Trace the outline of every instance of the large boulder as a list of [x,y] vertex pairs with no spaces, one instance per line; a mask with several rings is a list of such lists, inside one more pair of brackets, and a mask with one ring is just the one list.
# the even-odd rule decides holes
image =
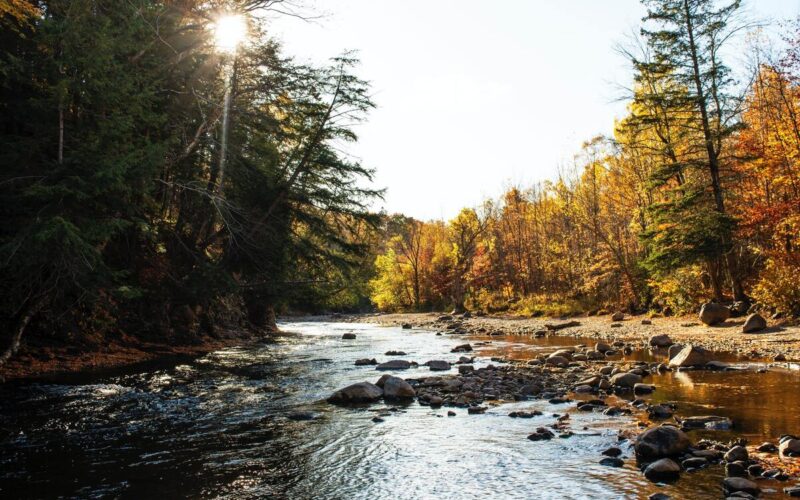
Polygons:
[[446,371],[451,369],[451,365],[449,362],[442,360],[431,360],[426,363],[431,371]]
[[572,349],[560,349],[550,354],[548,357],[562,357],[568,359],[566,360],[571,360],[574,352]]
[[645,477],[652,481],[667,481],[676,479],[679,475],[681,470],[680,465],[670,458],[662,458],[650,464],[645,468],[644,473]]
[[634,445],[634,449],[637,457],[645,461],[668,457],[678,456],[684,454],[689,448],[691,444],[689,437],[682,431],[677,428],[669,426],[661,426],[649,429],[638,436]]
[[411,367],[411,363],[406,360],[397,359],[393,360],[379,364],[376,367],[377,370],[399,370],[408,369]]
[[779,447],[779,452],[782,457],[800,457],[800,439],[796,439],[790,437],[790,438],[781,440]]
[[625,316],[623,312],[616,312],[611,316],[611,320],[615,322],[623,321]]
[[640,375],[634,373],[628,372],[623,373],[618,373],[612,376],[610,380],[611,384],[615,386],[622,387],[633,388],[636,384],[641,383],[642,379]]
[[384,397],[389,400],[406,399],[410,399],[415,397],[416,393],[412,386],[402,378],[391,376],[386,377],[382,377],[383,381],[383,389]]
[[767,328],[767,322],[760,314],[755,313],[750,315],[746,318],[745,322],[742,328],[743,333],[750,333],[757,332],[763,330]]
[[683,347],[669,362],[669,366],[676,367],[703,366],[711,360],[711,353],[703,348],[690,344]]
[[560,367],[565,367],[569,365],[569,360],[562,356],[552,356],[552,355],[546,359],[546,364],[555,366]]
[[724,455],[724,459],[726,462],[747,461],[749,457],[747,449],[744,446],[738,445],[733,447]]
[[369,403],[379,400],[383,396],[383,391],[380,387],[368,382],[360,382],[346,387],[335,392],[326,400],[329,402],[335,404]]
[[720,304],[714,303],[706,303],[702,305],[699,315],[699,318],[701,322],[707,325],[715,325],[725,321],[729,318],[731,313],[729,308]]
[[649,341],[649,345],[653,347],[668,347],[674,344],[670,337],[666,334],[661,334],[659,335],[654,335],[650,337]]

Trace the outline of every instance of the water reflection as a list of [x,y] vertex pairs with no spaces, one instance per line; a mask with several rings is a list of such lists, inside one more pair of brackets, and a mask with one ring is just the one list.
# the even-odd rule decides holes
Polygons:
[[[463,337],[356,324],[298,323],[283,326],[294,333],[257,346],[227,349],[187,364],[66,384],[36,384],[0,388],[0,496],[14,498],[75,497],[170,498],[174,497],[227,498],[425,498],[429,497],[640,498],[660,490],[680,498],[719,498],[720,469],[704,470],[663,489],[646,481],[630,459],[622,470],[599,466],[600,451],[617,443],[617,430],[632,424],[629,419],[579,412],[540,401],[496,406],[481,416],[470,416],[458,408],[456,417],[447,417],[447,409],[434,409],[413,404],[389,412],[381,424],[371,421],[383,404],[359,409],[335,408],[321,401],[337,388],[381,375],[371,367],[353,367],[354,359],[366,357],[384,359],[387,350],[404,350],[409,360],[458,359],[449,349],[466,341]],[[655,401],[676,401],[682,415],[717,413],[733,417],[738,431],[755,440],[798,429],[797,409],[797,373],[679,372],[653,377],[659,389],[651,398]],[[480,347],[477,366],[487,365],[491,356],[525,359],[567,345],[590,342],[567,338],[485,337],[472,342],[492,342]],[[574,437],[534,443],[525,438],[536,428],[555,422],[552,414],[570,412]],[[530,419],[508,418],[510,411],[539,409],[543,415]],[[431,374],[425,366],[397,373],[405,378]],[[344,332],[356,333],[356,340],[341,340]],[[642,351],[631,357],[656,356]]]

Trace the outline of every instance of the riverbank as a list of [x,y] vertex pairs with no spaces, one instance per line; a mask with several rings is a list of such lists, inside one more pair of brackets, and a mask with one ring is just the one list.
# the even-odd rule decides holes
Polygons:
[[0,383],[18,380],[46,380],[88,374],[98,374],[119,370],[132,369],[141,365],[187,361],[230,346],[247,344],[258,339],[258,335],[248,331],[238,330],[222,331],[214,336],[191,337],[186,339],[165,341],[147,340],[132,336],[126,335],[96,344],[67,344],[44,346],[35,341],[29,344],[24,344],[20,351],[0,369]]
[[[612,321],[610,316],[575,317],[564,320],[545,318],[530,318],[487,316],[482,317],[456,318],[461,332],[468,334],[534,335],[538,332],[549,331],[548,335],[570,336],[645,345],[651,336],[666,334],[676,343],[697,345],[713,351],[728,352],[754,359],[774,359],[783,357],[787,361],[800,361],[800,327],[771,321],[766,329],[757,333],[741,333],[745,318],[732,318],[718,326],[705,326],[695,317],[663,318],[651,318],[645,315],[627,316],[621,321]],[[407,324],[417,328],[425,328],[441,331],[453,330],[453,323],[436,322],[442,313],[401,313],[357,316],[346,317],[347,321],[363,322],[396,326]],[[547,325],[558,327],[555,331]],[[574,326],[564,326],[570,323]]]

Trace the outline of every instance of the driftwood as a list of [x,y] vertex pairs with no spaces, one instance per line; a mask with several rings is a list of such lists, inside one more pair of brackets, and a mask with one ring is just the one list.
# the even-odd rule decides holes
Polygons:
[[554,324],[545,324],[545,328],[548,330],[555,331],[567,328],[573,327],[580,326],[580,322],[574,320],[569,322]]

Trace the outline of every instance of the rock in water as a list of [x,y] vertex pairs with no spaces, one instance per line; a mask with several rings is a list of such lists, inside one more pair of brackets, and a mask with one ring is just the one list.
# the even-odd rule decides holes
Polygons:
[[743,333],[750,333],[757,332],[763,330],[767,327],[767,322],[760,314],[755,313],[748,316],[742,328]]
[[457,346],[450,351],[453,353],[466,352],[470,352],[473,350],[470,344],[463,344]]
[[650,464],[645,468],[644,473],[645,477],[652,481],[667,481],[676,479],[679,475],[681,470],[680,465],[671,459],[667,458],[662,458]]
[[682,430],[669,426],[662,426],[649,429],[638,436],[633,447],[638,458],[645,460],[649,460],[680,455],[686,452],[691,444],[688,436]]
[[363,358],[355,361],[355,366],[378,365],[377,361],[373,358]]
[[653,347],[668,347],[673,344],[673,342],[670,337],[666,334],[662,334],[660,335],[655,335],[650,337],[649,341],[649,345]]
[[561,367],[565,367],[569,365],[569,361],[567,358],[560,356],[551,356],[546,359],[546,364]]
[[682,348],[669,362],[669,366],[674,367],[702,366],[710,361],[710,353],[706,350],[700,347],[689,344]]
[[607,457],[600,460],[600,465],[608,466],[613,467],[623,467],[625,462],[621,459],[616,457]]
[[327,401],[334,404],[340,404],[363,403],[373,402],[378,400],[383,396],[383,391],[380,387],[368,382],[360,382],[346,387],[335,392],[329,397]]
[[756,483],[741,477],[729,477],[724,479],[723,484],[724,490],[726,495],[731,495],[737,492],[743,492],[754,496],[758,496],[760,492],[760,489]]
[[634,394],[641,395],[646,394],[650,394],[655,391],[655,386],[653,385],[641,383],[634,384]]
[[634,386],[642,381],[642,377],[634,373],[626,372],[628,373],[619,373],[611,377],[610,384],[621,387],[633,388]]
[[706,303],[702,305],[699,315],[699,318],[701,322],[707,325],[714,325],[726,321],[730,316],[730,309],[720,304],[714,303]]
[[450,370],[451,366],[449,362],[441,360],[430,360],[427,364],[431,371],[445,371]]
[[393,360],[379,364],[376,367],[377,370],[388,370],[403,369],[407,369],[411,367],[410,361],[397,359],[398,360]]
[[738,445],[731,448],[724,456],[724,460],[727,462],[743,461],[747,461],[749,457],[747,449],[743,446]]
[[356,335],[353,333],[344,333],[341,338],[347,340],[349,340],[356,339]]
[[789,438],[781,441],[779,447],[779,452],[782,457],[800,457],[800,439]]
[[389,376],[383,380],[383,385],[384,397],[387,399],[409,399],[415,397],[416,393],[412,386],[402,378],[391,376]]

